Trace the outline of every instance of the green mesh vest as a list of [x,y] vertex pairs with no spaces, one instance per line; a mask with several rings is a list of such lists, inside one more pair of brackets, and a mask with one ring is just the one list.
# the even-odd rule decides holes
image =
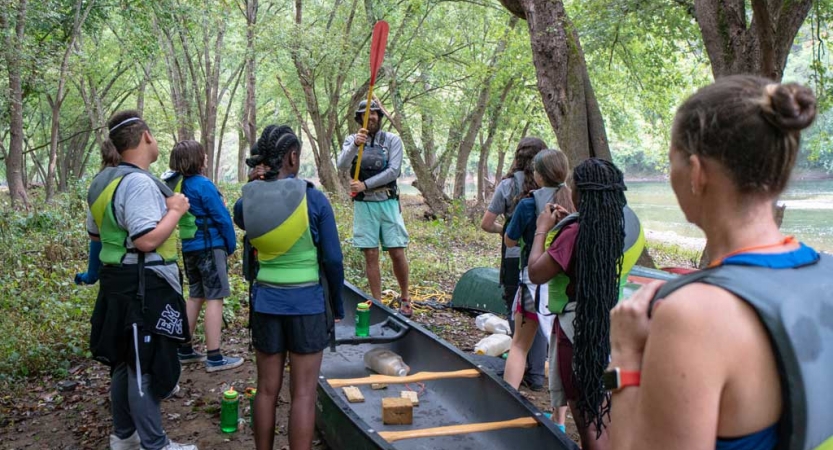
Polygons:
[[[178,223],[179,233],[180,238],[183,240],[193,239],[197,231],[196,216],[191,213],[189,209],[181,218]],[[175,193],[182,193],[182,186],[185,178],[181,173],[177,173],[173,176],[165,180],[166,185]]]
[[[151,178],[166,198],[172,195],[171,190],[162,182],[148,172],[132,166],[122,165],[115,167],[106,168],[96,175],[88,191],[87,201],[93,218],[99,230],[102,247],[100,258],[103,264],[120,265],[125,255],[128,251],[126,246],[128,232],[118,224],[115,214],[115,208],[113,201],[116,191],[124,177],[132,173],[141,173]],[[177,258],[176,238],[173,234],[155,250],[165,262],[174,262]]]
[[256,249],[259,267],[256,279],[261,282],[278,285],[303,285],[319,282],[319,268],[317,250],[311,235],[306,195],[307,181],[291,178],[272,181],[253,181],[243,187],[243,206],[244,222],[248,239]]

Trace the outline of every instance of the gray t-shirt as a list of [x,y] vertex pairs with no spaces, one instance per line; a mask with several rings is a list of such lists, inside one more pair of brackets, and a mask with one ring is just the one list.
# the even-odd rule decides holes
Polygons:
[[[139,173],[132,173],[125,176],[118,187],[113,200],[116,218],[118,225],[127,231],[126,247],[130,249],[135,248],[132,238],[141,236],[153,230],[161,220],[167,212],[165,197],[160,191],[155,182],[145,174]],[[175,264],[166,264],[147,267],[165,279],[178,293],[183,294],[179,279],[179,267]],[[89,233],[97,235],[101,234],[88,208],[87,217],[87,229]],[[126,253],[122,264],[138,264],[138,254],[135,253]],[[162,261],[162,257],[154,251],[145,255],[145,262]]]
[[[524,177],[523,172],[516,172],[512,178],[503,179],[498,185],[487,210],[497,215],[503,215],[505,219],[506,223],[508,223],[514,211],[516,205],[514,199],[518,196],[523,185]],[[505,258],[519,258],[521,253],[519,246],[506,248]]]
[[[386,192],[382,190],[375,192],[371,192],[375,189],[386,185],[396,180],[400,176],[403,157],[403,145],[400,137],[392,133],[385,131],[385,137],[383,147],[387,152],[388,156],[388,163],[387,168],[380,173],[363,181],[368,188],[364,197],[364,201],[375,202],[388,200],[388,196]],[[339,170],[347,170],[351,169],[352,163],[358,152],[358,146],[354,143],[355,135],[350,135],[345,140],[342,147],[342,151],[339,156],[337,162],[337,166]]]

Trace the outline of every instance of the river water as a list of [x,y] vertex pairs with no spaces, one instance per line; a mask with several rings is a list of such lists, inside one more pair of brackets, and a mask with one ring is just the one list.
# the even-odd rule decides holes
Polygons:
[[[793,181],[780,200],[787,205],[782,230],[787,234],[792,234],[805,243],[819,250],[833,253],[833,180]],[[702,243],[703,233],[696,227],[686,222],[668,182],[628,182],[627,200],[639,217],[650,238],[674,242],[691,247]]]

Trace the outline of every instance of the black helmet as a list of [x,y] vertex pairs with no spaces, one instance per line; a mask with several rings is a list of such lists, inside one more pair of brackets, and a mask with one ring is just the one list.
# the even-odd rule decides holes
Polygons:
[[[363,124],[363,116],[366,110],[367,100],[362,100],[359,105],[355,113],[355,119],[358,124],[361,125]],[[374,99],[371,103],[371,111],[376,111],[379,116],[381,125],[381,120],[384,114],[381,108],[377,102]]]

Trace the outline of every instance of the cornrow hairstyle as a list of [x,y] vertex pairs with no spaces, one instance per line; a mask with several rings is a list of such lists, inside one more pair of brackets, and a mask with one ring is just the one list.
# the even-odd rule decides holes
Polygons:
[[550,202],[557,204],[565,208],[570,213],[575,212],[575,208],[572,201],[571,191],[566,182],[570,169],[568,158],[563,152],[557,149],[545,149],[537,154],[533,160],[534,171],[540,175],[544,183],[544,187],[557,187]]
[[265,129],[256,145],[258,150],[259,155],[263,161],[270,169],[265,176],[267,179],[276,177],[279,171],[282,167],[286,156],[293,150],[300,151],[300,142],[295,134],[289,126],[283,125],[279,126],[271,125]]
[[780,84],[765,78],[749,75],[737,75],[720,78],[714,83],[699,90],[681,105],[675,116],[671,137],[672,148],[690,154],[714,159],[724,168],[741,194],[775,197],[785,189],[799,149],[801,130],[812,125],[816,115],[816,98],[810,88],[794,83]]
[[622,172],[611,162],[591,157],[578,165],[573,172],[573,183],[579,194],[579,226],[574,254],[576,287],[575,295],[576,313],[573,323],[575,330],[572,368],[580,396],[577,403],[578,409],[586,423],[594,423],[600,436],[604,426],[603,418],[610,413],[610,398],[602,383],[602,375],[608,363],[610,352],[610,310],[617,304],[619,284],[623,260],[625,226],[623,209],[626,205],[624,180]]
[[108,139],[111,143],[119,155],[123,152],[137,147],[140,143],[143,132],[150,130],[138,111],[132,110],[125,110],[113,114],[106,124],[109,131]]
[[206,155],[202,144],[194,140],[185,140],[176,144],[173,149],[170,156],[169,167],[173,170],[187,176],[202,174],[205,167],[205,161]]

